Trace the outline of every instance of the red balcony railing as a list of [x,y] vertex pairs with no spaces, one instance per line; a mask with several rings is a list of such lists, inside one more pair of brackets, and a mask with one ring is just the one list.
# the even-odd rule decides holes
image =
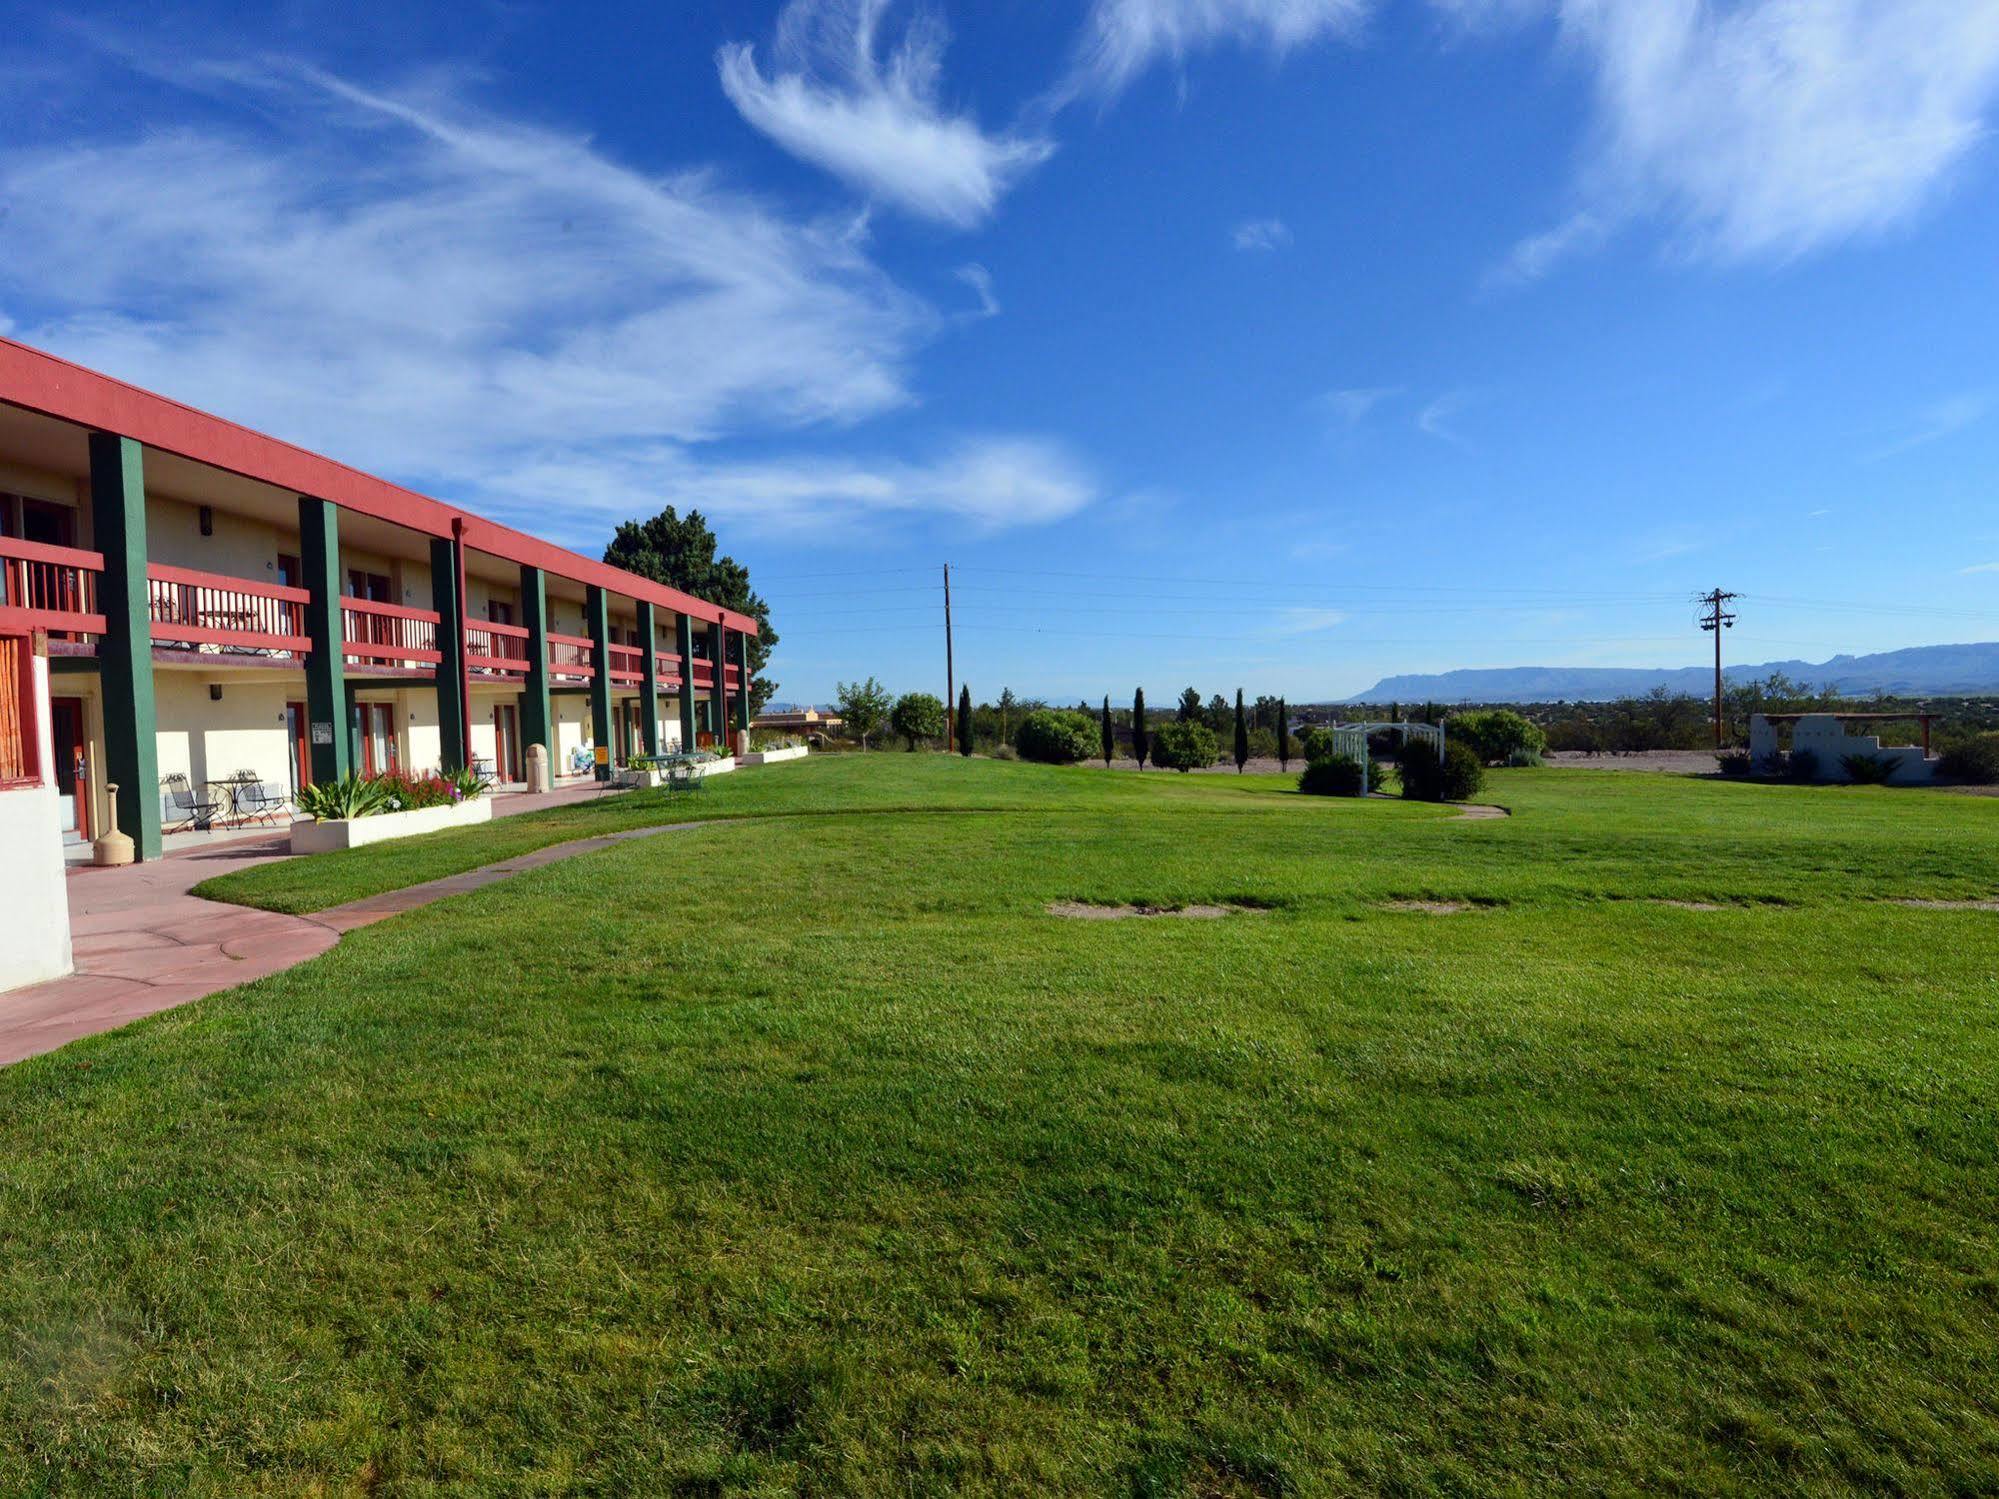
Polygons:
[[416,610],[370,600],[342,598],[343,654],[349,662],[397,667],[436,666],[443,659],[438,644],[439,615],[434,611]]
[[552,675],[560,679],[586,682],[593,679],[592,642],[586,638],[568,636],[550,632],[547,637],[549,645],[549,668]]
[[95,635],[103,633],[106,621],[97,608],[96,583],[103,564],[102,554],[0,536],[0,622],[70,634]]
[[529,665],[529,630],[524,627],[505,624],[476,622],[468,624],[466,631],[467,666],[475,673],[504,677],[525,678]]
[[682,666],[681,659],[677,653],[658,652],[656,656],[656,671],[660,684],[664,687],[678,687],[682,685]]
[[610,675],[613,682],[630,685],[643,683],[644,652],[642,647],[613,644],[608,647]]
[[310,652],[310,642],[305,632],[304,611],[310,597],[305,590],[156,564],[147,567],[149,615],[153,640],[193,647],[202,651],[298,658]]

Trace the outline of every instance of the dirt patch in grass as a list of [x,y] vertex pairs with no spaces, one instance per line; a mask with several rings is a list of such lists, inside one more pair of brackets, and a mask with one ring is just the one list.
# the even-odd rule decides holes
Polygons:
[[1496,820],[1508,818],[1511,814],[1506,808],[1494,805],[1482,804],[1460,804],[1460,809],[1453,820]]
[[1264,907],[1234,904],[1195,904],[1171,907],[1139,904],[1105,904],[1074,901],[1054,901],[1046,907],[1047,914],[1070,919],[1104,921],[1129,919],[1174,918],[1194,920],[1213,920],[1237,915],[1262,914]]
[[1894,899],[1894,904],[1912,908],[1935,910],[1970,910],[1999,911],[1999,899],[1963,900],[1949,900],[1914,898]]
[[1407,900],[1391,900],[1378,903],[1380,909],[1398,912],[1431,915],[1452,915],[1464,913],[1475,909],[1472,903],[1459,901],[1411,899]]
[[1700,912],[1718,912],[1727,908],[1721,903],[1705,901],[1663,898],[1656,898],[1651,903],[1676,909]]

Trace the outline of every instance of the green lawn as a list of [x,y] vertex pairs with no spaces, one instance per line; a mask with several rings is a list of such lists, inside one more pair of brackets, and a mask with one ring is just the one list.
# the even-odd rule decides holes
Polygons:
[[[1764,787],[1585,771],[1503,772],[1487,790],[1512,819],[1464,822],[1437,808],[1300,799],[1275,780],[1154,777],[884,754],[743,772],[693,799],[636,796],[407,845],[417,880],[625,823],[709,816],[717,824],[565,862],[359,932],[303,968],[0,1073],[0,1492],[353,1492],[1318,1494],[1355,1491],[1993,1492],[1999,1472],[1999,913],[1906,908],[1892,900],[1999,894],[1999,801],[1933,793]],[[308,910],[404,882],[384,849],[231,876],[241,898]],[[1062,921],[1052,900],[1234,903],[1257,909],[1221,920]],[[1466,906],[1451,916],[1385,909],[1415,898]]]

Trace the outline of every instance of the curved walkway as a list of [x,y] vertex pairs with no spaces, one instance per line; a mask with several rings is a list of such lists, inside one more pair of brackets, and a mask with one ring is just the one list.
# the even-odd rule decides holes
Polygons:
[[68,875],[75,971],[70,976],[0,994],[0,1067],[52,1050],[67,1043],[282,971],[327,951],[346,932],[525,871],[636,839],[707,826],[706,822],[680,822],[634,829],[552,845],[495,864],[304,916],[270,912],[197,898],[189,890],[227,867],[246,867],[291,857],[284,836],[245,839],[122,869],[78,868]]

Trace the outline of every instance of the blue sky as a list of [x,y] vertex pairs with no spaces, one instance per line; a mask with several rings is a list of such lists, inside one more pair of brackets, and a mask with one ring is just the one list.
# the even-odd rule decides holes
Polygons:
[[982,0],[459,7],[294,2],[276,7],[0,6],[0,330],[595,552],[618,520],[672,503],[704,509],[777,610],[781,697],[821,700],[854,675],[942,691],[937,567],[954,564],[959,674],[981,695],[1263,690],[1302,700],[1348,694],[1391,672],[1530,663],[1688,664],[1704,657],[1688,596],[1716,584],[1745,593],[1729,653],[1748,661],[1999,637],[1999,308],[1992,293],[1999,240],[1999,6],[1988,0]]

